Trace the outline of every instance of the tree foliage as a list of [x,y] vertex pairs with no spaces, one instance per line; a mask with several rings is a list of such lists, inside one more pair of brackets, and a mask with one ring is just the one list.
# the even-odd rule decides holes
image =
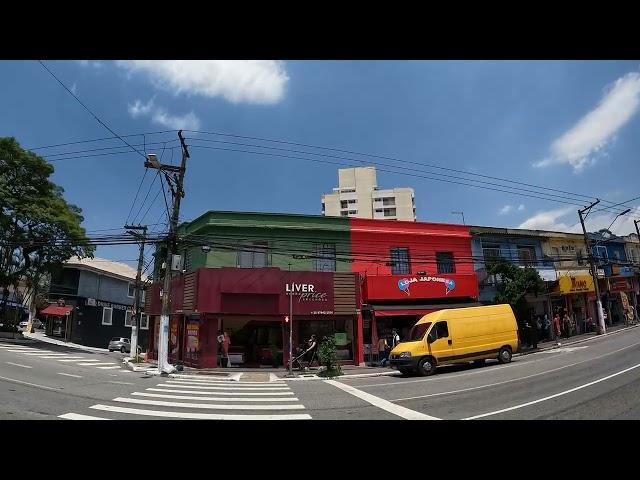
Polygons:
[[522,268],[514,264],[503,259],[499,259],[490,266],[488,273],[497,277],[497,291],[494,301],[497,304],[511,304],[515,314],[519,321],[524,321],[526,318],[528,307],[525,297],[528,293],[533,294],[537,296],[545,291],[545,285],[536,269],[527,267]]
[[318,354],[320,362],[326,369],[318,374],[322,376],[332,377],[342,375],[341,368],[337,361],[337,346],[334,336],[326,336],[323,340],[319,347]]
[[26,287],[34,299],[39,295],[37,291],[52,271],[73,256],[85,257],[93,255],[94,247],[88,245],[85,230],[80,226],[83,220],[80,207],[67,203],[63,197],[64,190],[49,179],[54,171],[53,166],[34,153],[24,150],[13,137],[0,138],[0,276],[1,312],[5,311],[10,286],[17,291],[20,284]]

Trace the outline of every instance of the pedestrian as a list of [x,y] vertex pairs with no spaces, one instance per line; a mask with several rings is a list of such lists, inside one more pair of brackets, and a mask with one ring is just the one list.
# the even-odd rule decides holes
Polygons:
[[570,331],[571,327],[571,322],[568,313],[565,313],[564,317],[563,318],[563,322],[562,326],[563,328],[564,338],[568,339],[570,337],[571,333]]
[[551,333],[550,329],[551,325],[551,321],[549,319],[547,313],[546,315],[545,313],[543,322],[544,334],[545,339],[549,340],[553,339],[551,337]]
[[557,311],[553,319],[553,325],[554,333],[556,340],[556,345],[560,345],[559,339],[561,334],[561,327],[560,316],[558,312]]
[[317,346],[316,335],[312,334],[306,344],[305,357],[308,361],[307,368],[311,367],[311,365],[316,356]]
[[224,366],[223,361],[223,351],[224,335],[222,330],[219,330],[218,333],[217,340],[219,364],[220,367]]
[[229,348],[231,344],[230,338],[227,332],[225,330],[223,333],[223,358],[226,359],[226,367],[231,367],[231,364],[229,354]]
[[384,337],[381,337],[378,342],[379,357],[380,361],[380,366],[383,367],[387,365],[384,365],[388,362],[388,358],[389,354],[388,349],[389,349],[389,345],[387,341]]
[[397,332],[398,331],[394,328],[392,330],[391,347],[392,351],[400,342],[400,337]]

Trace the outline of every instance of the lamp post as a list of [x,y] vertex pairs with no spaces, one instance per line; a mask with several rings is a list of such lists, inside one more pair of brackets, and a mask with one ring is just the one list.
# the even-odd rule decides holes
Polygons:
[[291,290],[288,292],[289,296],[289,376],[293,377],[292,362],[292,341],[293,319],[293,300],[293,285],[291,281],[291,263],[288,264],[289,268],[289,286],[288,290]]

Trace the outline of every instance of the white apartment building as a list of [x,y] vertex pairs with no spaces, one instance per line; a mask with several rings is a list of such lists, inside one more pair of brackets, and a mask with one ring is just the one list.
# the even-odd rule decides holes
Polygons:
[[322,195],[322,214],[326,216],[339,216],[363,218],[411,221],[416,221],[414,193],[413,188],[398,188],[379,190],[377,184],[375,167],[358,167],[354,168],[339,169],[339,186],[333,189],[333,193]]

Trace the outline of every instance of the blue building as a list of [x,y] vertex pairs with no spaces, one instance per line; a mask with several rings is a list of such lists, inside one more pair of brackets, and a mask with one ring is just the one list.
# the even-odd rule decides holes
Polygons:
[[[49,335],[61,337],[71,342],[89,346],[105,348],[112,337],[130,338],[131,332],[136,270],[125,264],[99,258],[72,259],[65,263],[62,269],[52,277],[49,299],[56,304],[41,311],[47,318],[45,331]],[[148,317],[142,314],[139,336],[139,344],[144,347],[147,343],[148,331]],[[141,309],[144,305],[144,295],[140,300]]]
[[[535,268],[545,282],[556,282],[557,276],[553,261],[543,254],[542,242],[539,231],[517,229],[510,229],[491,227],[471,226],[470,230],[472,235],[472,253],[474,261],[474,269],[478,277],[479,285],[479,301],[483,303],[491,303],[497,292],[496,279],[488,275],[486,265],[497,259],[501,258],[520,266]],[[551,313],[547,294],[536,296],[530,295],[526,297],[532,315],[542,315]]]

